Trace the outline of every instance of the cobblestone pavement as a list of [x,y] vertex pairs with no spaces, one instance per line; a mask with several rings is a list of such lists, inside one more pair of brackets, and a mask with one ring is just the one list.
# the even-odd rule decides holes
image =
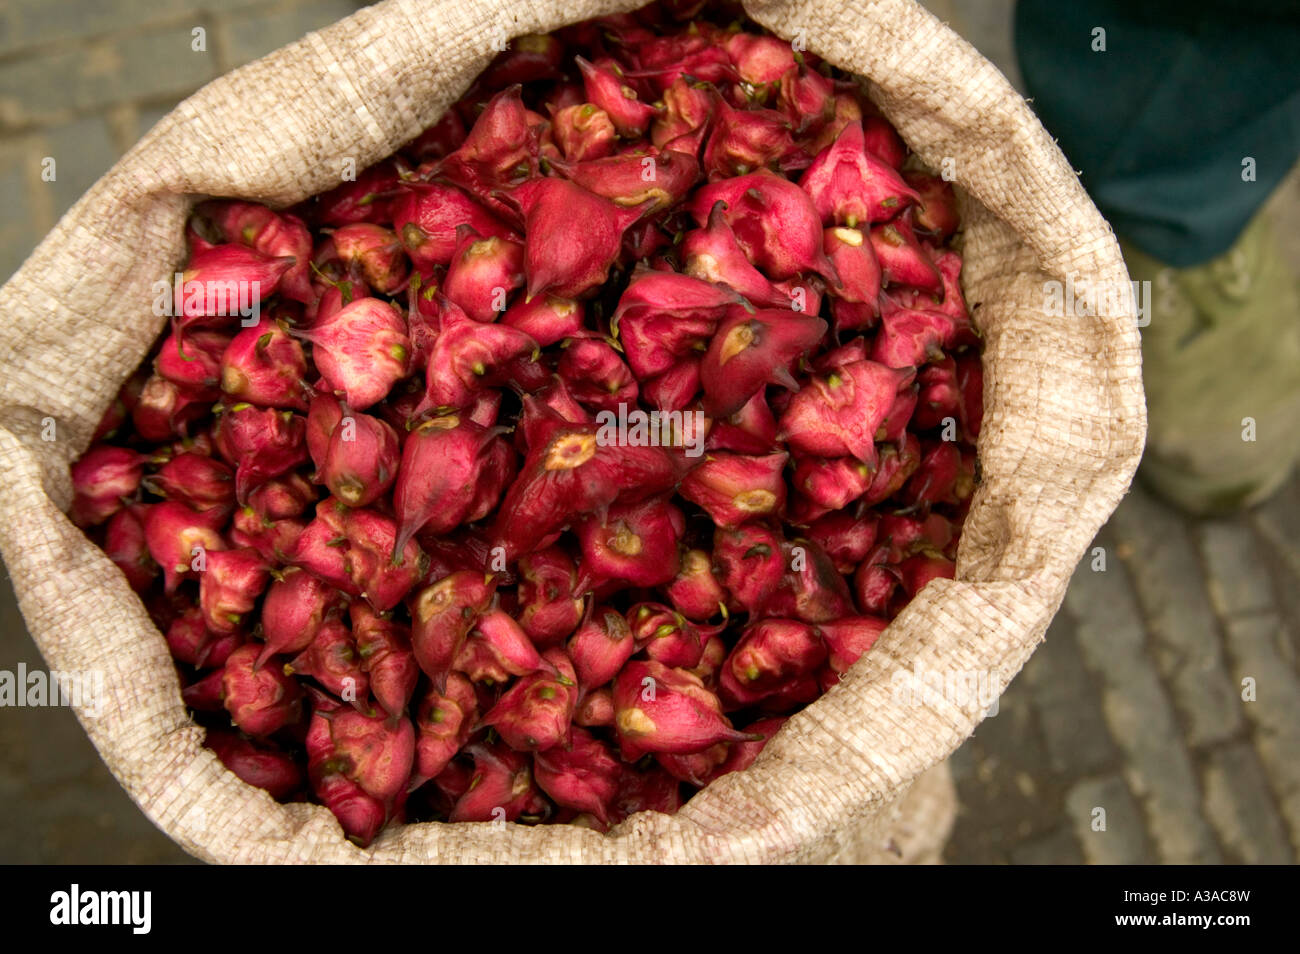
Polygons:
[[[1123,503],[1082,564],[1045,642],[999,702],[999,709],[951,759],[962,807],[946,856],[950,862],[1294,862],[1300,842],[1300,584],[1300,480],[1294,480],[1273,502],[1236,518],[1210,521],[1188,520],[1137,488]],[[9,276],[58,218],[112,162],[175,103],[210,79],[357,9],[353,0],[102,0],[7,0],[0,13],[0,276]],[[105,769],[71,713],[56,709],[9,709],[0,714],[0,862],[184,862],[191,860],[145,820]],[[1018,81],[1012,56],[1009,0],[932,0],[927,5]],[[0,669],[41,666],[6,582],[0,590]],[[41,159],[56,159],[55,181],[41,179]],[[1290,221],[1300,218],[1300,188],[1295,188]],[[202,28],[205,50],[194,50],[195,29]]]
[[[1300,842],[1300,688],[1295,674],[1300,635],[1297,589],[1300,582],[1300,481],[1294,479],[1275,499],[1251,512],[1228,519],[1191,521],[1138,487],[1125,499],[1074,575],[1064,606],[1042,645],[1000,700],[998,715],[985,721],[951,760],[960,800],[958,823],[945,855],[950,862],[1091,863],[1292,863]],[[1094,830],[1097,808],[1104,809],[1105,830]]]

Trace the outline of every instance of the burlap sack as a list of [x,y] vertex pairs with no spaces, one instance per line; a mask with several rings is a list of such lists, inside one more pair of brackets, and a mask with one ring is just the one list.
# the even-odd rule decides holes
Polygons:
[[223,769],[187,716],[164,641],[117,569],[62,515],[71,498],[67,466],[84,448],[104,408],[160,331],[149,288],[183,260],[182,223],[197,195],[243,196],[284,205],[337,184],[344,156],[363,166],[388,154],[437,118],[491,59],[493,37],[548,31],[567,22],[634,8],[639,0],[388,0],[220,79],[181,104],[85,195],[0,293],[0,342],[4,344],[0,445],[7,490],[0,502],[0,544],[31,632],[51,668],[105,671],[108,691],[100,717],[77,712],[106,763],[146,814],[188,852],[222,862],[789,861],[933,859],[952,815],[951,785],[939,763],[973,732],[984,705],[900,694],[896,674],[919,669],[985,675],[1000,692],[1042,638],[1078,558],[1128,487],[1145,430],[1138,339],[1131,313],[1084,319],[1045,314],[1044,280],[1127,281],[1117,244],[1059,151],[1006,80],[972,48],[910,0],[755,0],[746,5],[756,21],[869,80],[869,92],[926,162],[936,168],[946,159],[966,192],[965,289],[986,341],[986,416],[979,446],[983,477],[961,540],[956,580],[931,583],[837,688],[791,720],[750,770],[720,779],[673,817],[643,812],[606,836],[570,827],[429,824],[391,829],[365,851],[347,844],[327,809],[303,804],[281,806]]

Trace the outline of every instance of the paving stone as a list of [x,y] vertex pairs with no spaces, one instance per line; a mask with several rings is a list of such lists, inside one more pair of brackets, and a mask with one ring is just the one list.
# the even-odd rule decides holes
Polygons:
[[98,110],[118,102],[190,92],[215,76],[215,59],[210,43],[208,52],[192,52],[190,27],[184,26],[90,43],[84,47],[46,56],[20,58],[0,65],[0,120],[13,126],[46,121],[51,114],[83,113]]
[[28,256],[43,234],[41,216],[35,206],[29,185],[32,175],[30,167],[39,165],[40,150],[31,136],[0,145],[0,194],[6,198],[0,209],[0,282],[6,281]]
[[1295,857],[1289,846],[1286,831],[1270,799],[1267,781],[1255,751],[1245,742],[1237,742],[1209,753],[1204,771],[1205,805],[1208,818],[1217,831],[1229,862],[1247,864],[1290,864]]
[[1200,547],[1208,572],[1208,591],[1212,604],[1222,619],[1227,620],[1245,614],[1271,611],[1274,607],[1271,579],[1267,556],[1245,518],[1202,521],[1198,528]]
[[1057,773],[1070,776],[1092,774],[1113,766],[1117,759],[1117,751],[1110,737],[1100,705],[1098,693],[1085,667],[1078,646],[1073,623],[1067,614],[1059,614],[1050,627],[1045,641],[1030,659],[1022,674],[1029,688],[1052,769]]
[[1184,518],[1139,487],[1134,489],[1123,501],[1109,524],[1118,543],[1109,559],[1120,556],[1129,572],[1154,645],[1153,657],[1185,727],[1188,744],[1194,747],[1220,742],[1239,733],[1244,723],[1237,691],[1225,673],[1221,633],[1205,591],[1204,576],[1196,556],[1194,541]]
[[240,10],[257,5],[257,0],[114,0],[59,0],[7,0],[0,10],[0,57],[32,47],[83,39],[106,33],[114,33],[137,29],[149,23],[184,17],[199,8],[206,12]]
[[72,864],[189,864],[198,863],[158,831],[117,786],[83,784],[44,789],[39,804],[32,807],[25,831],[25,845],[20,841],[17,847],[47,863],[54,860]]
[[140,107],[136,110],[135,127],[135,140],[140,139],[154,127],[162,118],[175,109],[178,101]]
[[[1066,797],[1066,810],[1075,832],[1077,844],[1089,864],[1151,864],[1155,859],[1143,824],[1142,813],[1123,779],[1116,774],[1101,779],[1081,781],[1074,786]],[[1096,813],[1097,808],[1104,811],[1104,830],[1094,830],[1094,824],[1103,818]]]
[[286,10],[253,13],[226,19],[222,26],[225,53],[231,68],[252,61],[301,38],[309,32],[328,26],[352,13],[365,4],[362,0],[318,0],[307,5]]
[[1228,650],[1237,683],[1248,677],[1255,681],[1255,700],[1243,703],[1246,714],[1254,728],[1253,741],[1288,830],[1292,845],[1300,851],[1300,686],[1294,668],[1285,665],[1278,643],[1285,638],[1279,618],[1271,616],[1243,618],[1227,625]]
[[52,193],[54,214],[59,217],[86,192],[112,165],[118,157],[118,151],[112,140],[107,122],[101,116],[91,116],[51,128],[45,134],[49,149],[48,154],[55,162],[55,180],[47,184]]
[[[4,752],[0,759],[7,771],[22,779],[25,785],[37,790],[66,781],[78,779],[88,780],[104,768],[95,749],[74,715],[69,709],[60,707],[12,707],[0,709],[0,737],[4,743]],[[21,662],[29,673],[48,670],[31,640],[24,639],[24,645],[12,646],[10,640],[5,641],[0,659],[0,669],[16,673]]]
[[1251,519],[1255,527],[1273,546],[1293,581],[1292,588],[1300,588],[1300,480],[1292,479],[1278,494],[1251,512]]
[[953,21],[956,15],[953,0],[923,0],[921,5],[937,18],[955,28]]
[[[0,817],[0,863],[18,864],[83,863],[192,863],[192,859],[147,820],[104,765],[70,710],[63,708],[0,708],[0,791],[6,811]],[[46,668],[19,614],[7,572],[0,583],[0,669],[16,671],[19,661],[34,667]]]
[[[1092,572],[1086,558],[1076,570],[1066,597],[1066,607],[1075,619],[1081,648],[1088,666],[1100,675],[1103,688],[1103,709],[1113,739],[1124,754],[1124,777],[1142,804],[1160,860],[1169,863],[1216,863],[1220,856],[1212,834],[1201,814],[1199,789],[1176,717],[1149,656],[1142,621],[1122,565],[1111,564],[1105,572]],[[1103,545],[1114,545],[1103,535]]]
[[[24,720],[33,743],[27,753],[27,774],[31,785],[39,789],[51,785],[78,780],[94,784],[102,783],[107,770],[74,713],[68,707],[50,707],[39,709],[29,709]],[[45,672],[49,669],[38,658],[37,666]]]
[[999,68],[1013,86],[1023,93],[1024,86],[1014,48],[1012,33],[1014,0],[949,0],[952,13],[949,24]]
[[979,757],[976,751],[977,746],[973,745],[968,742],[959,747],[950,757],[949,766],[955,785],[959,786],[971,779],[976,771],[976,763]]
[[1269,565],[1273,580],[1273,589],[1279,612],[1284,620],[1289,642],[1282,646],[1287,663],[1293,667],[1300,665],[1300,475],[1296,476],[1272,499],[1252,512],[1251,519],[1256,532],[1265,540],[1270,554]]
[[1022,680],[1016,678],[1000,698],[998,714],[983,721],[972,738],[953,757],[954,778],[961,807],[947,860],[953,863],[970,864],[1008,863],[1012,848],[1028,838],[1038,837],[1059,827],[1064,787],[1046,767],[1047,757],[1037,730],[1029,693]]
[[123,154],[137,139],[136,133],[137,107],[130,103],[119,103],[106,108],[102,115],[106,126],[113,151],[116,156]]
[[1049,834],[1025,842],[1011,851],[1011,863],[1018,865],[1047,865],[1082,864],[1085,860],[1077,838],[1070,828],[1061,828]]

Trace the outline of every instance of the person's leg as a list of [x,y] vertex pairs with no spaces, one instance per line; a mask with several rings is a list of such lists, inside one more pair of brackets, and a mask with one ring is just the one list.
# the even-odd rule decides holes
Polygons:
[[1151,282],[1150,324],[1141,331],[1150,426],[1141,474],[1145,481],[1172,502],[1195,513],[1218,513],[1257,503],[1271,495],[1286,480],[1300,452],[1300,284],[1280,255],[1270,221],[1258,214],[1229,250],[1206,264],[1184,269],[1168,267],[1127,242],[1122,245],[1132,278]]
[[1033,107],[1082,176],[1082,183],[1120,235],[1132,279],[1151,283],[1150,324],[1142,330],[1150,430],[1141,475],[1167,497],[1190,511],[1215,512],[1260,501],[1278,487],[1300,456],[1300,282],[1282,258],[1261,207],[1300,153],[1300,5],[1257,0],[1229,4],[1196,2],[1135,4],[1092,0],[1070,4],[1020,0],[1016,15],[1016,47]]
[[1117,232],[1163,263],[1181,267],[1200,264],[1225,252],[1300,156],[1300,5],[1293,0],[1197,0],[1134,2],[1130,0],[1019,0],[1014,23],[1018,60],[1034,110],[1082,176],[1082,183]]

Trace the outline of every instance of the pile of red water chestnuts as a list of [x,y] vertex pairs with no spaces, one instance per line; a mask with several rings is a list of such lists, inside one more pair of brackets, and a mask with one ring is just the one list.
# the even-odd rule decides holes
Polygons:
[[638,811],[674,812],[699,786],[749,765],[786,719],[834,685],[924,584],[953,574],[956,541],[977,478],[974,444],[983,410],[979,342],[959,285],[958,220],[950,183],[924,171],[855,84],[818,59],[719,10],[676,2],[514,40],[442,119],[395,155],[288,211],[234,199],[201,202],[186,227],[190,258],[176,287],[158,296],[170,329],[106,414],[91,447],[73,467],[73,517],[119,566],[164,633],[208,745],[233,773],[282,800],[314,800],[332,809],[348,838],[365,846],[390,822],[435,820],[576,823],[604,831]]

